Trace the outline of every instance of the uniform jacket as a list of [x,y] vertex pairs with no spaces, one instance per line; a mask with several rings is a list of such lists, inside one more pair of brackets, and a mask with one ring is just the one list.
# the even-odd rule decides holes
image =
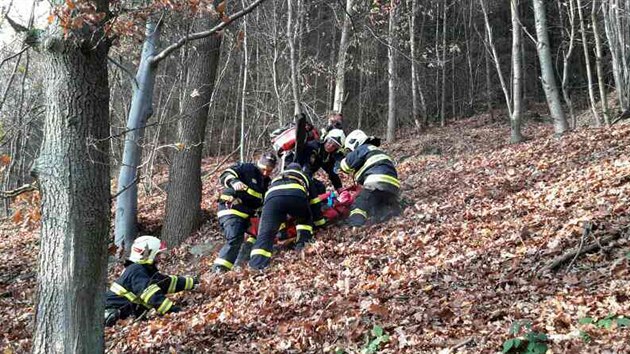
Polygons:
[[353,174],[356,182],[363,185],[368,189],[376,189],[386,191],[393,193],[399,194],[400,184],[395,166],[393,161],[388,155],[378,148],[370,144],[363,144],[354,151],[350,152],[341,162],[341,168],[344,172]]
[[125,269],[122,274],[110,287],[106,294],[106,308],[116,308],[121,310],[122,317],[126,317],[135,312],[142,311],[148,309],[155,308],[159,314],[167,313],[174,304],[164,295],[194,288],[194,281],[193,277],[185,276],[170,276],[161,274],[154,264],[137,264],[127,260]]
[[[233,209],[248,215],[252,216],[256,210],[262,206],[264,195],[270,183],[270,179],[264,176],[258,167],[252,163],[239,163],[225,170],[219,177],[220,182],[224,188],[220,200],[225,202],[227,196],[240,199],[240,203],[233,204],[229,209]],[[235,191],[231,185],[236,181],[241,181],[249,187],[246,191]]]

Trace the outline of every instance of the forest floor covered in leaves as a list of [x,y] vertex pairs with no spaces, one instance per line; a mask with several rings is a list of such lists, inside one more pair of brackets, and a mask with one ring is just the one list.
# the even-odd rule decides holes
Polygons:
[[[190,248],[222,239],[215,215],[217,158],[205,160],[204,171],[213,173],[204,179],[204,206],[212,216],[185,244],[173,250],[161,270],[167,274],[200,274],[203,282],[198,290],[174,296],[176,303],[185,304],[185,311],[143,321],[125,320],[106,330],[106,349],[113,353],[158,352],[265,353],[340,352],[354,353],[376,349],[384,353],[499,353],[507,340],[518,337],[538,343],[533,332],[547,335],[547,344],[552,353],[630,353],[630,246],[628,240],[630,220],[630,125],[601,130],[583,128],[557,139],[548,124],[529,123],[523,131],[531,139],[519,145],[508,145],[508,124],[490,123],[481,116],[422,133],[411,132],[397,143],[385,147],[397,161],[403,185],[404,215],[388,222],[356,230],[334,225],[318,233],[316,244],[302,253],[287,251],[274,254],[273,265],[264,274],[242,269],[221,276],[209,272],[216,252],[206,256],[191,255]],[[6,222],[1,226],[0,253],[0,346],[19,352],[29,348],[39,230],[25,221],[18,226]],[[140,200],[142,225],[149,231],[157,231],[163,217],[164,194],[158,193]],[[590,247],[600,248],[578,257],[570,257],[555,269],[548,269],[554,260],[571,250]],[[121,270],[118,265],[111,270],[112,277]]]

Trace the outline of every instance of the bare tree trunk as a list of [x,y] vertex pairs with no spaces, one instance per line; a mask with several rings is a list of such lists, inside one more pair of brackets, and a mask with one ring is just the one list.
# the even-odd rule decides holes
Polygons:
[[[278,30],[278,22],[276,16],[276,11],[272,11],[274,17],[272,21],[273,25],[273,30],[272,34],[273,42],[273,53],[272,72],[272,76],[273,84],[277,102],[278,122],[280,127],[284,124],[283,101],[281,97],[278,81],[278,63],[280,56],[278,39],[279,35]],[[276,1],[274,0],[274,9],[276,5]]]
[[[243,162],[245,161],[245,130],[246,108],[247,85],[248,77],[248,68],[249,64],[248,55],[247,39],[248,35],[247,30],[247,19],[244,19],[243,24],[243,43],[242,41],[243,49],[243,83],[241,97],[241,115],[240,138],[240,161]],[[246,7],[245,3],[241,1],[243,7]]]
[[152,63],[152,58],[156,55],[160,34],[160,26],[152,19],[148,19],[146,25],[146,36],[143,46],[140,64],[138,68],[133,88],[132,101],[127,122],[127,128],[121,167],[119,173],[116,203],[115,230],[115,242],[117,246],[124,247],[129,251],[137,233],[137,211],[139,167],[142,154],[144,130],[148,120],[153,114],[152,105],[157,68],[157,64]]
[[511,105],[510,96],[501,68],[499,58],[494,41],[490,24],[484,0],[479,0],[483,13],[486,32],[487,44],[487,49],[490,53],[495,66],[502,90],[504,94],[504,97],[508,111],[510,117],[512,117],[512,110]]
[[473,16],[474,0],[469,0],[470,2],[468,14],[468,20],[466,26],[464,26],[464,32],[466,47],[466,54],[468,73],[468,82],[469,86],[468,89],[469,93],[468,102],[468,110],[474,110],[475,92],[475,87],[473,69],[472,60],[471,43],[470,32],[473,26]]
[[[569,34],[569,44],[566,50],[563,49],[563,70],[561,87],[564,100],[569,110],[569,116],[572,122],[571,126],[575,129],[577,124],[577,119],[574,113],[572,101],[569,90],[568,84],[570,65],[570,60],[573,53],[575,40],[575,8],[573,0],[569,0],[568,3],[569,10],[568,15],[570,29]],[[584,48],[587,52],[586,45],[586,36],[583,28],[583,24],[579,2],[578,0],[578,6],[580,13],[580,20],[582,28],[582,38],[584,42]],[[564,4],[558,2],[559,12],[562,20]],[[586,57],[587,68],[589,75],[589,83],[590,81],[590,67],[587,53],[585,51]]]
[[551,52],[549,42],[547,22],[545,5],[543,0],[533,0],[536,27],[537,37],[537,46],[538,54],[541,70],[542,82],[553,123],[556,135],[563,135],[568,129],[568,124],[561,104],[560,97],[553,69]]
[[393,142],[395,138],[396,128],[396,89],[397,85],[396,64],[396,54],[394,46],[396,44],[395,37],[395,31],[397,19],[397,13],[398,7],[395,3],[395,0],[390,0],[390,10],[388,38],[388,76],[389,88],[388,109],[387,132],[386,141]]
[[[590,101],[591,110],[593,114],[594,122],[597,127],[601,127],[601,120],[597,111],[596,104],[592,71],[590,61],[590,56],[588,44],[588,40],[585,28],[583,13],[582,7],[581,0],[577,0],[577,4],[580,23],[580,27],[582,39],[582,44],[585,60],[585,64],[587,73],[588,85],[588,90]],[[570,1],[570,5],[573,6],[572,1]],[[562,80],[565,80],[564,76]]]
[[446,34],[447,12],[447,5],[445,0],[443,3],[443,10],[442,17],[443,15],[442,34],[442,55],[441,62],[442,73],[441,86],[441,95],[440,118],[440,123],[443,128],[446,124],[445,110],[446,90]]
[[[178,122],[178,142],[181,147],[174,153],[170,168],[165,220],[161,236],[170,244],[176,245],[182,242],[198,225],[201,213],[201,160],[208,114],[208,105],[211,99],[220,56],[221,34],[210,36],[196,42],[197,51],[193,55],[187,92],[183,115]],[[211,28],[216,21],[207,16],[198,20],[199,29]]]
[[492,96],[492,91],[491,72],[490,57],[491,55],[488,51],[484,57],[485,61],[486,91],[486,99],[487,109],[490,114],[491,119],[494,123],[495,118],[493,109]]
[[418,96],[417,79],[416,50],[415,45],[416,41],[415,34],[415,20],[417,9],[416,0],[407,0],[407,4],[409,13],[409,44],[410,48],[411,70],[412,101],[412,118],[417,128],[421,128],[421,124],[418,118],[419,116]]
[[345,92],[345,84],[346,56],[349,46],[350,46],[349,33],[351,23],[351,19],[353,0],[346,0],[346,5],[342,30],[338,54],[338,59],[336,68],[335,87],[334,96],[333,111],[341,113],[343,107]]
[[606,126],[610,126],[610,118],[607,99],[607,94],[604,79],[604,74],[602,64],[602,46],[597,16],[597,12],[596,8],[597,2],[593,0],[592,5],[591,17],[596,48],[596,68],[597,72],[598,84],[600,95],[600,101],[602,108],[602,113],[604,117],[604,121]]
[[302,112],[300,102],[300,92],[298,79],[299,77],[299,67],[297,63],[296,52],[296,47],[295,43],[296,39],[297,26],[293,22],[293,13],[292,4],[295,0],[287,0],[287,40],[289,44],[290,54],[291,81],[294,106],[294,114],[297,115]]
[[619,22],[619,5],[618,0],[602,1],[603,9],[604,9],[603,14],[605,25],[605,30],[611,55],[611,59],[613,68],[613,75],[620,108],[623,112],[629,108],[628,98],[626,93],[628,89],[628,83],[625,79],[623,67],[624,63],[622,48],[624,45]]
[[[44,59],[44,79],[46,110],[43,140],[40,152],[31,172],[39,182],[42,199],[42,216],[36,309],[32,353],[102,353],[104,349],[103,326],[104,290],[107,272],[106,249],[110,222],[109,137],[109,92],[107,58],[109,47],[102,31],[92,32],[85,28],[76,31],[74,39],[66,39],[61,28],[53,23],[49,28],[41,48]],[[108,13],[108,0],[93,1],[97,12]]]
[[523,137],[521,132],[522,104],[522,80],[523,74],[521,48],[522,29],[518,7],[519,0],[511,0],[512,32],[512,83],[513,87],[512,92],[513,107],[511,115],[511,143],[518,143],[523,141]]

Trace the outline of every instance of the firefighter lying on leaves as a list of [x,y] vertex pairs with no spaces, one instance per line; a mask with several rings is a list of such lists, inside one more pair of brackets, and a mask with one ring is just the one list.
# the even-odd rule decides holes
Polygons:
[[312,222],[313,218],[318,219],[322,218],[319,204],[309,204],[311,200],[318,199],[311,179],[301,171],[301,166],[296,163],[291,163],[282,174],[272,180],[270,188],[265,196],[257,238],[250,255],[249,266],[256,269],[264,269],[269,265],[275,237],[281,224],[285,222],[288,214],[296,219],[297,238],[295,248],[299,250],[312,241],[313,226]]
[[192,289],[198,282],[197,278],[188,276],[169,276],[161,274],[156,267],[158,254],[166,250],[166,245],[157,238],[152,236],[141,236],[134,241],[129,259],[125,262],[125,269],[120,277],[110,287],[106,294],[105,325],[110,327],[119,319],[124,319],[132,315],[140,317],[147,311],[154,308],[158,314],[162,315],[168,312],[177,312],[181,309],[164,295]]
[[246,262],[256,238],[250,237],[243,245],[244,235],[249,225],[250,219],[262,205],[264,195],[270,182],[270,176],[276,165],[277,159],[273,153],[264,153],[255,165],[251,163],[240,163],[225,170],[220,176],[220,182],[225,188],[220,196],[218,217],[227,241],[220,251],[218,257],[214,262],[213,269],[216,273],[231,270],[236,263]]
[[345,148],[350,151],[340,164],[343,172],[353,174],[355,181],[363,186],[363,188],[352,205],[350,215],[347,221],[349,225],[357,227],[365,224],[371,216],[374,223],[382,222],[400,213],[399,197],[400,191],[400,184],[393,160],[381,150],[370,143],[371,139],[361,130],[355,130],[348,135],[345,142]]

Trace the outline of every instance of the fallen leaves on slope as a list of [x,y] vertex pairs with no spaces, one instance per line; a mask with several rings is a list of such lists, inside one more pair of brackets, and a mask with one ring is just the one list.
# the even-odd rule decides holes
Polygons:
[[[128,321],[106,330],[107,348],[112,353],[151,351],[258,352],[334,352],[339,348],[349,352],[360,352],[373,325],[380,325],[392,338],[380,347],[383,353],[442,352],[466,342],[457,351],[473,353],[499,351],[513,321],[532,321],[533,327],[554,337],[551,349],[555,352],[629,351],[630,336],[624,328],[606,329],[579,323],[580,318],[630,314],[628,262],[618,250],[628,250],[627,239],[621,237],[615,249],[580,256],[570,269],[539,273],[555,257],[579,245],[585,220],[595,225],[591,237],[600,238],[630,225],[630,127],[619,127],[609,130],[579,130],[559,139],[552,138],[548,127],[530,124],[525,133],[533,139],[520,145],[506,144],[506,127],[479,125],[473,127],[470,120],[386,147],[398,159],[406,206],[404,215],[387,223],[353,231],[346,228],[328,228],[317,235],[318,242],[303,253],[281,252],[274,255],[272,268],[263,273],[242,269],[220,276],[210,272],[214,254],[200,258],[187,252],[193,245],[222,239],[214,217],[185,244],[172,251],[170,260],[162,266],[164,272],[202,275],[203,284],[198,291],[177,295],[174,301],[185,306],[185,311],[144,322]],[[204,206],[213,208],[215,177],[204,184]],[[159,225],[163,210],[151,210],[149,221]],[[28,313],[31,304],[7,301]],[[592,338],[588,343],[572,334],[582,331]],[[17,338],[28,341],[28,331],[17,331]],[[433,155],[417,155],[422,151],[431,151]],[[150,202],[160,206],[159,199]]]

